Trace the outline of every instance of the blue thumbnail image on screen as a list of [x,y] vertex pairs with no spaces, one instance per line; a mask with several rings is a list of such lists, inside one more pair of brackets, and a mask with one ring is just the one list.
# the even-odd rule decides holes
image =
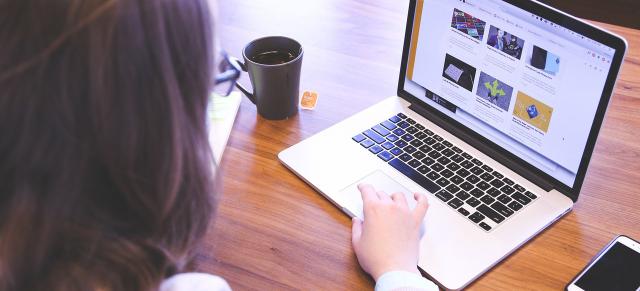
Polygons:
[[532,119],[536,118],[539,114],[536,106],[534,105],[529,105],[526,110],[528,114],[528,116]]

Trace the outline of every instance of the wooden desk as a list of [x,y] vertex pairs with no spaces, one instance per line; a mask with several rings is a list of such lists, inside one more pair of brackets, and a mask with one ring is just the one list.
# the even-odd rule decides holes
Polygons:
[[[290,36],[300,41],[305,47],[302,82],[303,89],[315,89],[321,94],[316,111],[301,111],[298,116],[287,121],[273,122],[257,117],[256,109],[244,99],[221,166],[223,173],[221,196],[215,225],[211,228],[197,262],[198,270],[223,276],[235,290],[285,290],[292,289],[315,290],[372,290],[374,282],[360,269],[351,247],[351,219],[280,164],[276,157],[280,151],[391,95],[395,95],[403,42],[408,1],[382,0],[221,0],[219,4],[218,33],[223,46],[233,55],[240,56],[242,47],[249,41],[261,36],[277,34]],[[573,211],[472,284],[468,289],[523,290],[561,289],[614,235],[622,233],[640,240],[640,59],[640,31],[605,25],[609,29],[626,37],[631,47],[602,131],[580,198]]]

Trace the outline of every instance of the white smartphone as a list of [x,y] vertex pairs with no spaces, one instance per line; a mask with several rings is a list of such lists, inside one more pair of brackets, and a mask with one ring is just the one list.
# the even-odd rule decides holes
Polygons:
[[592,260],[566,287],[566,291],[596,291],[601,290],[640,291],[640,243],[626,236],[619,236],[614,239],[595,256]]

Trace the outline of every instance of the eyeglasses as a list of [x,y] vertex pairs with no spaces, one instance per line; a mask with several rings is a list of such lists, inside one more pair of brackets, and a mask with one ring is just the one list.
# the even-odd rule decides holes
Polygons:
[[221,54],[222,59],[218,66],[219,73],[215,78],[216,93],[217,93],[223,96],[229,96],[233,90],[237,82],[240,77],[242,70],[240,66],[239,62],[236,61],[225,52],[223,51]]

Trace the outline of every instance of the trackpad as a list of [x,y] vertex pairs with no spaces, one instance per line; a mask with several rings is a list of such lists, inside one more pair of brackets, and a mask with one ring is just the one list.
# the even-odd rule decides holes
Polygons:
[[343,189],[340,193],[340,197],[344,201],[343,205],[344,209],[350,216],[362,219],[364,218],[361,194],[357,187],[360,184],[370,184],[378,191],[382,191],[389,195],[399,192],[404,194],[411,210],[415,207],[416,203],[412,192],[378,169],[377,171],[373,172],[362,179]]

